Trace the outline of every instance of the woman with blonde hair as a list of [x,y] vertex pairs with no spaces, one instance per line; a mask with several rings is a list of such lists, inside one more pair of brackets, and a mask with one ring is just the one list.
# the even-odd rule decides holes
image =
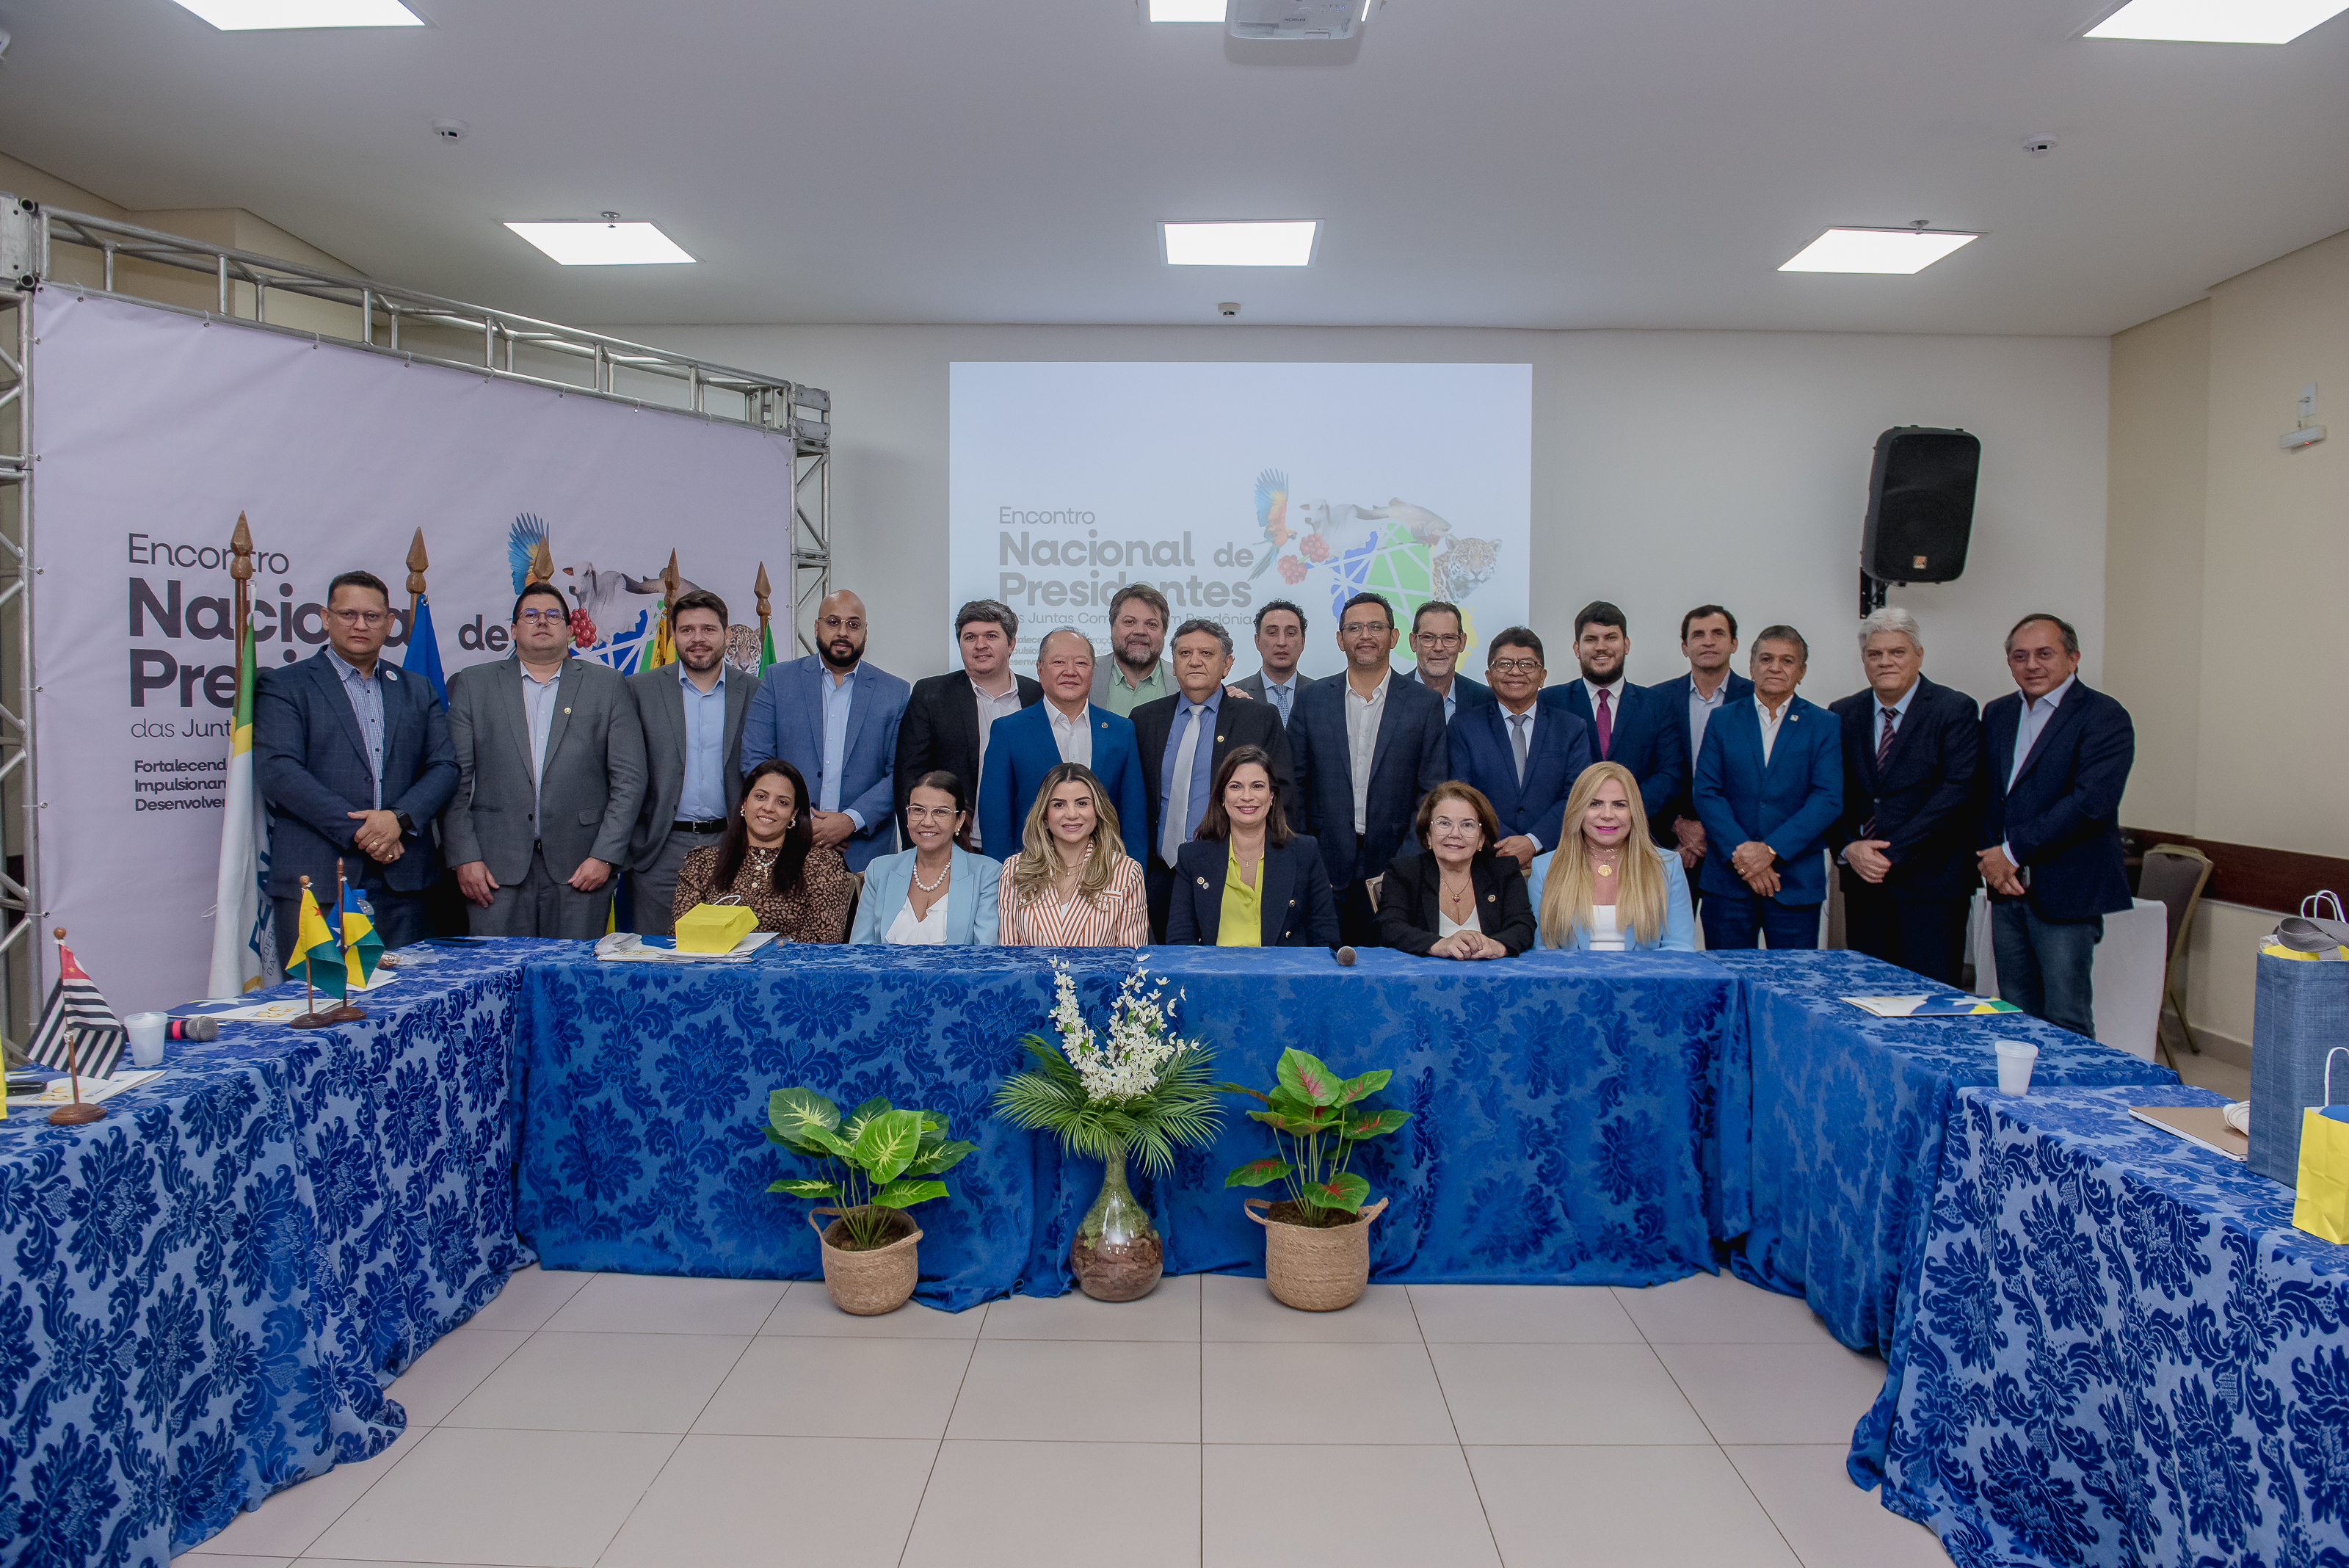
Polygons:
[[1599,950],[1694,950],[1694,915],[1686,879],[1678,854],[1651,844],[1637,778],[1622,764],[1601,761],[1580,774],[1564,806],[1562,841],[1557,849],[1536,858],[1530,869],[1542,948]]
[[1122,846],[1118,815],[1097,777],[1085,766],[1063,762],[1046,772],[1026,820],[1021,850],[1005,862],[999,879],[998,902],[1001,944],[1059,947],[1142,947],[1151,940],[1143,867]]

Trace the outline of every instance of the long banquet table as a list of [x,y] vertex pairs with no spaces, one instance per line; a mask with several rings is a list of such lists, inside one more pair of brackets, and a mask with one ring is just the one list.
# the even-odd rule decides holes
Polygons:
[[55,1127],[20,1100],[0,1127],[0,1561],[23,1565],[164,1564],[277,1490],[383,1450],[405,1429],[406,1415],[381,1392],[395,1375],[490,1299],[531,1255],[515,1240],[508,1172],[515,1150],[514,1011],[532,943],[419,950],[395,983],[363,997],[367,1021],[308,1033],[274,1025],[233,1024],[215,1044],[173,1044],[164,1077],[111,1097],[107,1118],[86,1127]]
[[[767,1194],[768,1182],[797,1163],[760,1135],[769,1089],[802,1084],[849,1106],[874,1095],[945,1113],[978,1150],[948,1175],[953,1199],[923,1206],[919,1301],[957,1309],[1013,1291],[1053,1296],[1070,1288],[1068,1241],[1100,1182],[1095,1162],[1062,1162],[1051,1139],[1002,1127],[987,1111],[995,1084],[1025,1063],[1019,1036],[1043,1025],[1053,981],[1043,955],[1018,949],[794,948],[722,966],[599,965],[583,950],[550,956],[526,971],[528,1096],[518,1199],[521,1232],[549,1267],[668,1273],[811,1277],[819,1262],[802,1204]],[[1372,1232],[1373,1275],[1381,1280],[1646,1284],[1710,1268],[1714,1231],[1743,1215],[1707,1214],[1707,1164],[1720,1146],[1719,1107],[1742,1072],[1739,986],[1717,967],[1692,956],[1537,955],[1507,966],[1440,964],[1371,949],[1349,970],[1320,950],[1159,950],[1143,959],[1180,995],[1177,1026],[1215,1045],[1216,1077],[1268,1086],[1282,1048],[1300,1044],[1347,1074],[1387,1066],[1396,1076],[1381,1101],[1413,1113],[1402,1132],[1367,1147],[1363,1174],[1392,1205]],[[1270,1148],[1234,1101],[1216,1145],[1180,1155],[1171,1179],[1136,1186],[1166,1236],[1169,1272],[1262,1272],[1262,1241],[1223,1172]],[[1132,954],[1068,954],[1089,1015],[1102,1016]]]
[[1889,1432],[1884,1504],[1936,1530],[1958,1563],[2078,1564],[2236,1564],[2308,1568],[2349,1563],[2349,1251],[2292,1228],[2291,1189],[2128,1116],[2129,1105],[2218,1105],[2221,1097],[2193,1088],[2054,1091],[2016,1101],[1969,1089],[1951,1106],[1919,1289],[1904,1304],[1875,1429]]

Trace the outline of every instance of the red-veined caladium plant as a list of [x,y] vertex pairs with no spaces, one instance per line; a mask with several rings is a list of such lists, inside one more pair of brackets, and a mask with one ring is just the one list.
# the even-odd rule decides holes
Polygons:
[[1278,1085],[1268,1093],[1233,1083],[1216,1085],[1219,1091],[1246,1095],[1266,1106],[1247,1115],[1273,1129],[1278,1154],[1240,1166],[1226,1176],[1226,1188],[1283,1183],[1303,1223],[1321,1228],[1346,1223],[1369,1199],[1368,1181],[1348,1168],[1357,1145],[1398,1129],[1411,1115],[1399,1109],[1372,1109],[1361,1103],[1388,1085],[1392,1072],[1381,1068],[1350,1078],[1341,1077],[1312,1054],[1292,1048],[1284,1052],[1277,1066]]

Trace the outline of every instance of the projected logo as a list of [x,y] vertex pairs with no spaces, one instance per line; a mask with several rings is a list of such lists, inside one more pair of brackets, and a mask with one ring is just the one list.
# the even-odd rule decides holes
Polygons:
[[1433,599],[1462,605],[1464,632],[1475,641],[1466,601],[1495,573],[1500,541],[1458,536],[1450,523],[1433,511],[1395,497],[1381,507],[1292,499],[1287,473],[1268,468],[1258,475],[1255,489],[1256,514],[1268,549],[1254,576],[1275,568],[1288,586],[1312,594],[1326,587],[1333,618],[1349,597],[1364,591],[1379,593],[1393,604],[1404,626],[1420,605]]

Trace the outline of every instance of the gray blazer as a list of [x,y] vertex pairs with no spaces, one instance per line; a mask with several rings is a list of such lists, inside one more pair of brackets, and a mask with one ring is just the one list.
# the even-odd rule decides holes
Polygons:
[[[643,735],[647,774],[643,804],[630,841],[629,864],[638,871],[648,869],[660,855],[676,819],[682,790],[686,738],[685,713],[679,666],[672,664],[630,675],[624,681],[635,704]],[[730,814],[740,800],[742,773],[740,753],[744,714],[760,685],[759,677],[730,666],[724,670],[725,701],[721,769],[723,797]]]
[[460,771],[459,786],[443,820],[445,853],[451,867],[481,860],[502,885],[518,884],[528,873],[534,839],[541,845],[550,874],[566,880],[587,857],[625,867],[646,784],[645,747],[636,706],[619,674],[605,666],[575,657],[566,659],[557,691],[535,814],[529,733],[517,654],[462,670],[450,680],[448,722]]

